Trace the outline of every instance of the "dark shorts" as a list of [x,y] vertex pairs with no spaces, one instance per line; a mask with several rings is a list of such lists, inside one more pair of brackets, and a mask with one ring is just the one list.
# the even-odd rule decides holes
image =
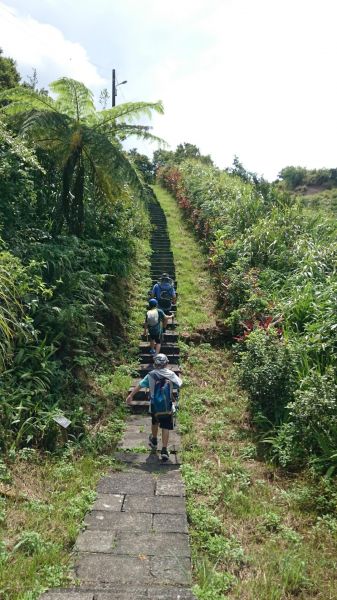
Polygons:
[[174,428],[172,415],[168,415],[155,417],[151,412],[152,424],[154,425],[158,423],[161,429],[173,430]]
[[150,340],[154,340],[157,344],[161,343],[161,329],[155,328],[153,328],[153,329],[149,327],[148,329],[149,335]]

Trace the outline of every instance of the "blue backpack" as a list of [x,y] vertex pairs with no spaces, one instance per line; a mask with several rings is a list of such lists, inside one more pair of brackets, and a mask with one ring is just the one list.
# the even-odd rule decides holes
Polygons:
[[172,391],[173,387],[172,382],[168,379],[164,378],[154,371],[148,374],[154,381],[154,389],[153,394],[150,399],[151,405],[151,412],[156,416],[172,415]]

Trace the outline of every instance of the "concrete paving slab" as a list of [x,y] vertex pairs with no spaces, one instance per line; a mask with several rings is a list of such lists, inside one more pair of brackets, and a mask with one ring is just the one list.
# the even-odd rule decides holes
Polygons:
[[134,432],[127,431],[118,447],[123,450],[127,449],[126,450],[130,449],[131,450],[135,448],[144,448],[148,449],[148,437],[146,437],[144,433]]
[[156,483],[156,489],[155,494],[158,496],[172,496],[185,497],[185,488],[184,484],[182,480],[172,480],[166,479],[159,477]]
[[117,512],[121,511],[125,495],[115,494],[103,494],[98,497],[93,506],[91,510],[103,510]]
[[189,589],[183,588],[172,588],[167,586],[163,588],[158,589],[154,587],[148,590],[149,595],[148,596],[148,600],[196,600],[196,598]]
[[153,513],[176,514],[185,514],[186,508],[184,499],[179,497],[156,496],[146,497],[142,496],[126,495],[123,507],[123,512],[142,513]]
[[188,527],[186,514],[154,514],[153,521],[153,530],[157,532],[188,533]]
[[92,531],[96,530],[105,531],[124,531],[145,532],[150,530],[152,525],[152,515],[148,514],[125,512],[94,511],[86,516],[84,523],[88,529]]
[[151,558],[151,574],[155,581],[161,582],[167,584],[173,584],[171,583],[186,585],[191,585],[192,581],[191,574],[191,562],[189,558],[175,557],[170,558],[154,556],[156,557]]
[[92,591],[84,591],[78,590],[75,591],[67,589],[62,589],[58,590],[51,590],[45,593],[40,596],[40,600],[93,600],[94,592]]
[[117,494],[122,495],[127,494],[148,495],[154,494],[155,481],[150,473],[142,472],[137,472],[136,478],[134,472],[130,472],[116,473],[102,478],[97,487],[98,494]]
[[[137,588],[133,586],[128,585],[124,587],[115,586],[110,590],[95,590],[95,600],[196,600],[195,597],[188,588],[180,587],[173,587],[169,586],[161,587],[154,586],[145,588],[141,587]],[[63,597],[62,600],[66,600]]]
[[188,535],[179,533],[150,533],[117,533],[113,547],[108,551],[113,554],[122,555],[137,556],[143,554],[148,556],[183,557],[190,557],[190,550],[189,546]]
[[[113,590],[109,591],[97,591],[95,596],[95,600],[148,600],[152,597],[147,593],[149,592],[148,588],[140,587],[138,588],[128,585],[122,588],[114,586]],[[184,600],[184,598],[181,599]]]
[[[132,425],[139,427],[148,427],[150,422],[149,415],[129,415],[127,418],[127,426],[128,428],[131,424]],[[137,378],[137,382],[139,381]]]
[[155,467],[160,465],[161,461],[159,457],[158,453],[149,450],[148,452],[142,454],[138,453],[130,452],[119,452],[115,453],[115,457],[119,460],[128,464],[135,465],[150,465]]
[[146,582],[149,583],[150,573],[150,560],[146,557],[137,557],[119,556],[107,554],[100,554],[86,553],[79,556],[75,566],[76,574],[83,584],[86,582],[94,583],[92,582],[102,583],[106,582],[119,584],[130,583],[134,584],[137,580],[138,583]]
[[171,453],[168,461],[164,462],[161,460],[159,452],[152,452],[140,454],[131,452],[118,452],[114,455],[117,460],[132,465],[149,465],[154,467],[163,466],[163,467],[168,466],[180,464],[180,459],[179,455],[175,453]]
[[87,530],[79,534],[75,546],[75,550],[82,552],[89,552],[94,553],[98,552],[109,553],[116,544],[116,538],[117,536],[116,531],[105,531],[97,530],[93,531]]

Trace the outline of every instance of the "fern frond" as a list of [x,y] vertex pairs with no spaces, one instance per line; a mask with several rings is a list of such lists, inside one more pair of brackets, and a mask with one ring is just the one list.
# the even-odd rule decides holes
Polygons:
[[156,112],[160,114],[164,113],[163,105],[161,101],[155,103],[137,102],[121,104],[110,109],[101,110],[97,113],[98,121],[97,128],[113,122],[119,123],[127,121],[132,122],[143,116],[151,118],[153,112]]
[[145,194],[145,189],[144,182],[140,174],[116,141],[112,142],[104,135],[87,127],[83,135],[84,145],[84,152],[92,167],[97,177],[103,192],[111,198],[114,190],[119,189],[126,184],[132,185],[141,194]]
[[19,87],[3,91],[0,94],[0,101],[4,100],[10,103],[2,107],[1,106],[1,111],[9,115],[14,115],[21,114],[29,110],[33,110],[56,111],[55,101],[50,97],[36,92],[29,88]]
[[57,96],[55,103],[57,108],[61,113],[65,114],[79,122],[94,120],[96,112],[93,100],[93,93],[82,83],[73,79],[64,77],[55,81],[50,84],[50,88]]

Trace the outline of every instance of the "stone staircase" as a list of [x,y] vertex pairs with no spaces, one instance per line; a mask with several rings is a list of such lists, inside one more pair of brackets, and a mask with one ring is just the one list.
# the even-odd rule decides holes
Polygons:
[[[111,472],[100,480],[97,489],[97,499],[87,516],[75,546],[76,556],[74,577],[78,580],[78,587],[51,590],[42,596],[40,600],[196,600],[191,591],[191,563],[185,503],[185,488],[179,471],[180,461],[179,457],[180,437],[177,430],[170,433],[170,460],[162,464],[157,451],[140,451],[140,447],[147,447],[150,424],[147,394],[141,391],[135,396],[132,406],[132,414],[128,419],[125,433],[116,457],[124,463],[126,469],[121,472]],[[165,216],[158,202],[154,199],[150,207],[151,220],[155,226],[152,236],[152,249],[151,272],[154,284],[163,272],[168,272],[175,279],[175,272]],[[171,369],[180,374],[177,323],[173,322],[164,335],[162,350],[169,356]],[[139,376],[142,377],[153,368],[153,361],[147,341],[142,336],[139,347]],[[131,389],[139,382],[137,378]]]
[[[152,280],[152,286],[157,283],[163,272],[168,273],[175,283],[176,290],[177,285],[173,255],[170,244],[170,240],[167,228],[166,216],[158,202],[154,198],[150,205],[150,216],[153,227],[151,238],[151,245],[152,251],[150,269]],[[161,351],[167,355],[169,360],[169,368],[179,375],[180,371],[179,362],[179,356],[180,352],[178,344],[178,324],[174,318],[173,323],[169,323],[166,331],[163,336]],[[139,346],[139,357],[140,363],[139,376],[144,377],[149,371],[153,369],[153,359],[149,352],[150,348],[149,344],[143,334]],[[148,411],[148,402],[146,390],[141,390],[136,395],[132,403],[132,410],[135,412],[143,412]],[[136,379],[133,383],[129,391],[133,389],[138,382]],[[176,313],[176,306],[172,306],[172,310]]]

